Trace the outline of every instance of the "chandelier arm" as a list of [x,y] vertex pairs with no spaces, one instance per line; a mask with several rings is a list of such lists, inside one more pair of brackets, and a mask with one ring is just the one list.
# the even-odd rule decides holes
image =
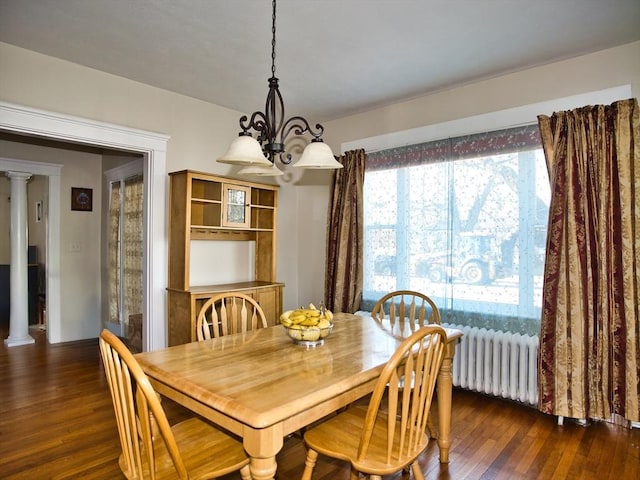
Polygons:
[[284,164],[285,165],[290,165],[292,162],[292,156],[289,152],[284,151],[278,154],[280,161],[280,162]]
[[241,116],[239,123],[241,128],[246,134],[250,128],[258,132],[262,135],[268,130],[268,121],[264,113],[259,111],[257,111],[252,114],[250,119],[250,121],[246,115]]

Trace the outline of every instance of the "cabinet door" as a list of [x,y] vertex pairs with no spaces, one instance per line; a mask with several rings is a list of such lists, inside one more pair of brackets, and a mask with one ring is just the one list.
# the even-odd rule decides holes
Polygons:
[[272,287],[268,288],[260,288],[255,291],[254,297],[264,311],[269,326],[276,325],[279,323],[279,317],[281,313],[281,306],[280,308],[281,300],[280,294],[281,288],[279,287]]
[[223,189],[223,218],[222,220],[223,226],[232,227],[248,228],[250,225],[250,202],[251,188],[249,187],[228,184],[224,184]]

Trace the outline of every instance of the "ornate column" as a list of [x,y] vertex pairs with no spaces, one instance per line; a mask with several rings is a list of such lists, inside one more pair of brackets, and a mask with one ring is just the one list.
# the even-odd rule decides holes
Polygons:
[[29,335],[28,327],[28,265],[27,261],[28,241],[27,202],[27,181],[31,177],[30,173],[9,171],[5,174],[11,179],[11,212],[10,227],[11,249],[10,284],[10,324],[9,337],[4,341],[7,346],[14,346],[35,343],[34,338]]

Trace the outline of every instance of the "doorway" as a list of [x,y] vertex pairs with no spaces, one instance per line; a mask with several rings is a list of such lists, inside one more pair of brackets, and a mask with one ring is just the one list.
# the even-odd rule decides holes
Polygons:
[[[142,326],[144,351],[166,346],[166,266],[167,262],[166,237],[166,147],[169,137],[162,134],[137,130],[121,126],[0,102],[0,131],[4,131],[69,142],[134,152],[143,155],[143,165],[145,198],[144,239],[144,270],[143,315]],[[48,338],[50,344],[65,341],[64,322],[61,316],[61,302],[72,299],[62,298],[61,286],[62,278],[68,272],[60,271],[60,208],[61,204],[60,173],[49,175],[49,230],[47,236],[48,266],[47,292]],[[8,159],[0,159],[0,170],[10,169],[12,165]]]

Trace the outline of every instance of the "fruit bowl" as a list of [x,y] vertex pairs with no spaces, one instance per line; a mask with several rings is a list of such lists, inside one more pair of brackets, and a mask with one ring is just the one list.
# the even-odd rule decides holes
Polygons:
[[317,326],[309,326],[293,325],[288,327],[284,327],[288,335],[297,344],[312,347],[324,344],[324,339],[328,336],[333,328],[333,324],[331,322],[327,327],[321,328]]
[[308,347],[313,347],[324,344],[324,339],[331,333],[333,327],[332,320],[333,316],[331,312],[327,310],[322,306],[318,309],[311,303],[308,308],[301,308],[284,312],[280,318],[280,322],[284,327],[288,335],[296,344]]

